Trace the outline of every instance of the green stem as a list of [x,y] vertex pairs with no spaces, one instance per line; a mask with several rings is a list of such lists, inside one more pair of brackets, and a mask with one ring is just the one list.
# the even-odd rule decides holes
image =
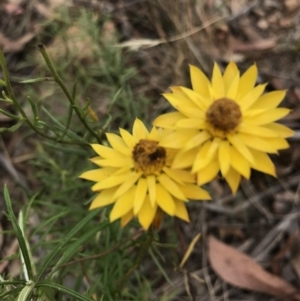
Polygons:
[[56,70],[53,64],[51,59],[48,54],[44,45],[42,44],[38,44],[39,49],[48,67],[52,74],[52,75],[57,83],[61,88],[68,99],[70,103],[74,109],[78,117],[82,123],[90,133],[90,134],[96,138],[99,143],[101,142],[98,136],[91,128],[88,124],[78,108],[71,94],[63,82]]
[[[47,139],[56,142],[58,141],[53,137],[49,136],[45,134],[41,131],[37,129],[34,125],[28,118],[25,112],[20,104],[17,100],[15,96],[10,82],[9,75],[4,55],[2,50],[0,48],[0,64],[2,68],[4,80],[6,84],[6,88],[10,98],[13,102],[13,103],[16,107],[22,116],[25,121],[31,129],[39,135]],[[79,143],[68,141],[60,141],[61,143],[70,144],[81,144],[83,143]]]

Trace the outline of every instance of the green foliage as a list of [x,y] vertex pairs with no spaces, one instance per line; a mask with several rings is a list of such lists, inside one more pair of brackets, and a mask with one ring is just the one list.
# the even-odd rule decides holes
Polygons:
[[[113,131],[121,127],[131,127],[135,116],[147,120],[149,100],[142,96],[136,97],[132,91],[130,82],[134,79],[136,72],[134,68],[126,66],[126,57],[119,48],[113,46],[115,35],[104,38],[105,25],[110,19],[95,20],[95,16],[82,11],[75,23],[80,40],[85,43],[88,37],[90,52],[83,58],[78,58],[78,49],[70,47],[69,29],[75,24],[64,11],[60,26],[55,23],[48,27],[48,34],[55,34],[68,51],[53,58],[42,43],[38,47],[43,61],[35,59],[30,62],[31,66],[38,64],[38,74],[33,79],[27,78],[20,81],[22,93],[16,95],[12,86],[4,55],[0,48],[0,63],[3,74],[0,85],[3,89],[1,101],[9,103],[12,110],[0,110],[16,122],[12,127],[0,128],[0,132],[21,130],[31,137],[31,141],[35,148],[35,159],[31,161],[31,178],[38,182],[37,186],[27,191],[28,202],[16,216],[17,200],[11,200],[7,187],[3,188],[7,214],[13,229],[13,235],[19,241],[22,272],[18,277],[12,279],[9,275],[3,274],[0,278],[0,300],[6,301],[13,300],[23,301],[36,300],[149,300],[151,296],[151,284],[147,276],[139,272],[145,256],[151,256],[163,277],[167,277],[161,265],[158,251],[147,254],[152,243],[156,239],[152,233],[140,233],[133,235],[129,228],[121,229],[119,223],[110,224],[107,219],[109,209],[88,211],[88,206],[91,201],[90,184],[78,179],[78,175],[91,168],[88,160],[93,154],[89,146],[93,142],[105,143],[104,131]],[[33,226],[29,221],[33,214],[39,218],[39,222]],[[102,105],[104,110],[98,110]],[[15,256],[5,260],[12,260]]]

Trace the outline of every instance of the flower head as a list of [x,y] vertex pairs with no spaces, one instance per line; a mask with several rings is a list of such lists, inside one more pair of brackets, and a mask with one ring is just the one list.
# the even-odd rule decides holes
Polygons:
[[204,190],[195,184],[195,176],[188,171],[180,169],[174,170],[170,167],[174,158],[175,151],[161,146],[159,141],[166,140],[170,131],[168,130],[157,130],[154,126],[150,132],[149,132],[140,120],[136,119],[133,126],[133,133],[132,135],[124,129],[120,129],[120,136],[110,133],[106,134],[111,147],[96,144],[92,144],[92,147],[99,156],[90,160],[101,168],[85,172],[79,177],[96,182],[92,189],[98,194],[91,204],[90,209],[101,207],[115,203],[110,215],[111,221],[121,218],[121,225],[125,226],[135,215],[144,229],[148,229],[152,222],[156,223],[162,211],[172,216],[176,216],[188,222],[189,219],[185,204],[189,199],[200,200],[206,200],[210,199],[209,194]]
[[[172,93],[165,93],[164,97],[179,111],[162,115],[155,119],[153,125],[176,130],[172,134],[172,138],[160,144],[164,147],[175,148],[179,150],[172,164],[172,168],[184,168],[191,167],[193,173],[197,174],[197,181],[199,185],[209,182],[220,172],[227,181],[233,192],[236,192],[242,176],[249,180],[251,168],[275,176],[275,168],[267,153],[277,153],[278,150],[287,148],[288,144],[285,138],[292,136],[294,132],[286,127],[275,122],[289,113],[289,109],[277,107],[285,96],[286,90],[275,91],[264,94],[266,84],[255,85],[258,71],[256,65],[252,65],[241,77],[235,62],[230,62],[223,75],[217,64],[214,64],[211,82],[197,67],[190,66],[192,90],[184,87],[171,87]],[[176,141],[181,141],[181,147]]]

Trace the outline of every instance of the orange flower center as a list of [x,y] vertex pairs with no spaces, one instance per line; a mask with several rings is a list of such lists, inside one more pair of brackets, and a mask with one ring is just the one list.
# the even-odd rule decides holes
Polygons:
[[208,125],[208,130],[213,133],[210,134],[219,136],[223,136],[231,132],[236,129],[240,122],[242,115],[240,108],[238,104],[232,100],[227,98],[223,98],[215,101],[213,103],[209,108],[206,113],[206,121]]
[[141,139],[135,146],[132,154],[135,166],[135,171],[142,171],[146,176],[154,174],[158,175],[161,171],[164,166],[165,166],[167,154],[165,148],[158,146],[158,142],[151,140]]

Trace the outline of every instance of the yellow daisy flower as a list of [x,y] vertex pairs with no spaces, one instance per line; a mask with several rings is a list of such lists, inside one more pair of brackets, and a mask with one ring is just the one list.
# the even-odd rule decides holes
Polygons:
[[215,62],[211,81],[205,76],[203,72],[194,66],[190,66],[192,89],[181,87],[171,87],[172,93],[162,94],[177,111],[159,116],[153,123],[156,126],[176,130],[160,146],[180,149],[173,162],[172,168],[183,168],[192,167],[192,172],[196,174],[199,186],[214,179],[221,170],[222,174],[235,194],[242,176],[249,180],[251,168],[275,176],[275,168],[267,153],[274,153],[289,146],[285,138],[292,136],[294,132],[286,127],[275,122],[288,114],[290,110],[286,108],[277,108],[287,92],[283,90],[263,94],[266,84],[255,85],[258,73],[256,65],[252,65],[241,77],[236,63],[230,62],[223,75]]
[[175,151],[161,146],[160,142],[166,140],[170,131],[166,130],[157,130],[154,126],[149,133],[144,124],[138,119],[136,119],[133,126],[133,131],[132,135],[124,129],[120,129],[120,136],[108,132],[106,135],[111,147],[96,144],[92,144],[92,147],[99,156],[90,160],[101,168],[85,172],[79,177],[84,179],[96,182],[92,189],[98,194],[91,204],[90,209],[101,207],[115,203],[110,214],[110,221],[112,222],[120,218],[123,228],[135,215],[144,229],[147,230],[153,221],[156,225],[159,217],[162,211],[172,216],[178,217],[186,221],[189,221],[188,213],[184,204],[190,199],[197,200],[206,200],[210,199],[209,194],[204,190],[195,184],[195,176],[188,171],[180,169],[173,170],[170,166],[174,158]]

